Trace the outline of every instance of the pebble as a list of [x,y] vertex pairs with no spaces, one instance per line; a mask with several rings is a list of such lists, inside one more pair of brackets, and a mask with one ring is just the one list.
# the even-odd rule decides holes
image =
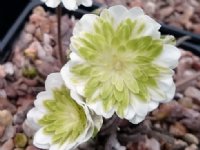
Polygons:
[[152,138],[153,139],[147,139],[145,143],[145,147],[149,150],[160,150],[160,146],[161,148],[160,144],[156,139]]
[[5,126],[5,127],[11,124],[12,122],[12,113],[11,115],[10,111],[6,110],[2,110],[1,112],[0,110],[0,125]]
[[0,89],[0,97],[5,98],[7,98],[7,95],[4,89]]
[[16,98],[17,94],[17,92],[14,86],[11,84],[10,86],[6,86],[5,88],[5,92],[6,92],[8,98]]
[[184,97],[179,100],[179,104],[180,104],[184,107],[188,108],[192,108],[194,104],[192,102],[192,98],[188,97]]
[[12,139],[10,139],[6,141],[0,148],[0,150],[13,150],[14,148],[14,143]]
[[36,28],[34,25],[35,24],[27,24],[25,27],[25,31],[28,33],[33,34],[35,32]]
[[26,145],[28,141],[28,140],[25,134],[21,133],[17,133],[14,138],[15,147],[20,148],[24,148]]
[[30,145],[32,146],[29,146],[25,149],[28,150],[40,150],[34,146]]
[[188,144],[184,141],[179,139],[175,141],[174,145],[174,149],[181,150],[188,146]]
[[5,130],[5,126],[0,125],[0,139],[3,135]]
[[200,90],[196,89],[198,88],[192,87],[188,87],[185,91],[185,93],[184,91],[185,96],[193,98],[195,100],[200,104]]
[[22,41],[20,41],[24,44],[22,45],[28,45],[31,41],[32,43],[33,37],[33,35],[29,33],[24,33],[26,32],[22,33],[22,38],[21,36]]
[[6,74],[11,75],[15,74],[14,73],[14,67],[12,63],[10,62],[8,62],[4,64],[4,69],[6,73]]
[[11,125],[10,125],[7,127],[6,128],[3,135],[0,139],[0,142],[4,142],[11,138],[13,138],[16,132],[16,129]]
[[0,78],[4,78],[6,75],[6,74],[5,70],[4,65],[0,65]]
[[199,150],[197,146],[198,145],[192,144],[190,146],[185,149],[186,150]]
[[15,114],[13,118],[13,123],[16,124],[22,124],[26,117],[26,113],[25,115],[23,112],[19,112]]
[[195,135],[189,133],[185,134],[186,135],[182,138],[187,142],[193,144],[199,144],[199,140]]
[[185,126],[178,122],[174,123],[176,124],[170,126],[169,132],[173,135],[179,137],[180,137],[185,135],[187,131]]

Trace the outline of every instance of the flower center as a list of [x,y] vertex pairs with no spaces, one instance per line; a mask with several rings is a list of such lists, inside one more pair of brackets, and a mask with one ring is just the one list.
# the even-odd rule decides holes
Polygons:
[[122,62],[118,61],[117,61],[114,66],[114,68],[117,72],[118,71],[122,70],[123,66]]

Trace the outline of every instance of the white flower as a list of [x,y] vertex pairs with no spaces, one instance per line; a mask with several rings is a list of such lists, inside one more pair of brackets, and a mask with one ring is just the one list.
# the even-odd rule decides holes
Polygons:
[[92,4],[92,0],[40,0],[43,2],[49,7],[54,8],[56,7],[62,2],[65,8],[69,10],[75,10],[79,7],[78,6],[82,4],[83,5],[87,7],[90,7]]
[[180,55],[180,51],[175,46],[171,45],[173,38],[169,37],[166,39],[161,38],[159,30],[160,26],[158,23],[144,13],[142,9],[137,7],[128,10],[124,7],[119,5],[120,6],[114,6],[103,10],[100,16],[90,14],[84,15],[80,21],[76,25],[74,29],[70,47],[71,47],[72,52],[70,56],[71,60],[61,69],[61,74],[67,86],[74,91],[85,97],[84,103],[98,114],[108,118],[115,112],[122,118],[128,119],[131,122],[136,124],[140,122],[144,119],[148,112],[153,110],[158,107],[159,103],[164,103],[169,101],[173,98],[175,91],[175,85],[173,81],[173,69],[177,66]]
[[28,112],[27,117],[26,123],[33,129],[37,131],[34,137],[33,144],[37,147],[42,149],[55,150],[69,150],[74,148],[91,138],[100,128],[102,124],[102,118],[96,115],[92,112],[88,110],[88,109],[85,105],[81,104],[82,98],[72,91],[71,95],[70,94],[69,90],[63,85],[63,81],[59,73],[51,73],[47,78],[45,85],[46,91],[39,93],[34,103],[35,107]]

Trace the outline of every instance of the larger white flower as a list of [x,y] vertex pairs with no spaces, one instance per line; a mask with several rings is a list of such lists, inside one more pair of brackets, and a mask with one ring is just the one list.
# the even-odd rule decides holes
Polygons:
[[129,120],[133,123],[139,123],[144,119],[148,112],[158,107],[159,102],[168,102],[173,98],[175,91],[175,86],[172,78],[173,74],[173,70],[177,65],[180,54],[179,50],[174,46],[170,44],[169,39],[168,40],[161,38],[159,30],[160,25],[142,11],[142,9],[136,7],[129,10],[122,6],[113,6],[113,7],[103,10],[100,16],[90,14],[84,15],[80,21],[76,24],[71,41],[71,48],[72,52],[70,56],[71,60],[61,69],[61,74],[67,86],[86,98],[85,103],[99,115],[102,115],[107,118],[111,117],[115,111],[121,118],[125,118]]
[[91,6],[92,4],[92,0],[40,0],[43,2],[49,7],[54,8],[56,7],[62,2],[65,8],[67,8],[69,10],[75,10],[79,7],[78,6],[82,4],[83,5],[87,7]]
[[34,137],[33,144],[39,148],[43,149],[54,150],[69,150],[74,148],[80,144],[86,141],[94,135],[100,128],[102,124],[102,118],[94,114],[93,112],[89,111],[87,107],[81,104],[82,100],[80,96],[72,92],[70,97],[70,91],[64,86],[63,81],[59,73],[51,73],[47,78],[45,85],[46,91],[42,92],[37,95],[37,99],[34,101],[35,107],[28,112],[26,122],[29,126],[37,131]]

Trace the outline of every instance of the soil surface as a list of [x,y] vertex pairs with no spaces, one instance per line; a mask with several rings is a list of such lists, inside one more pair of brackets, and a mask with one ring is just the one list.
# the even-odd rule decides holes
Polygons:
[[[33,131],[26,125],[25,121],[27,112],[33,107],[33,103],[37,93],[44,90],[44,82],[48,74],[59,71],[61,66],[56,56],[57,42],[57,27],[56,16],[44,11],[43,7],[37,7],[34,10],[20,35],[13,46],[13,52],[8,61],[4,64],[0,65],[0,150],[40,150],[32,145]],[[174,100],[169,103],[160,105],[158,109],[149,114],[143,122],[138,125],[134,125],[125,120],[121,120],[115,116],[108,120],[104,120],[104,124],[100,132],[95,138],[80,146],[77,150],[158,150],[200,150],[200,132],[200,58],[181,49],[182,55],[175,73],[174,79],[176,83],[177,89]],[[128,7],[139,6],[144,8],[148,14],[157,20],[198,33],[200,33],[200,0],[168,0],[164,1],[158,0],[97,0],[105,5],[122,4]],[[72,34],[73,27],[76,21],[75,17],[71,17],[63,14],[61,26],[63,50],[67,50],[69,54],[69,40]]]

